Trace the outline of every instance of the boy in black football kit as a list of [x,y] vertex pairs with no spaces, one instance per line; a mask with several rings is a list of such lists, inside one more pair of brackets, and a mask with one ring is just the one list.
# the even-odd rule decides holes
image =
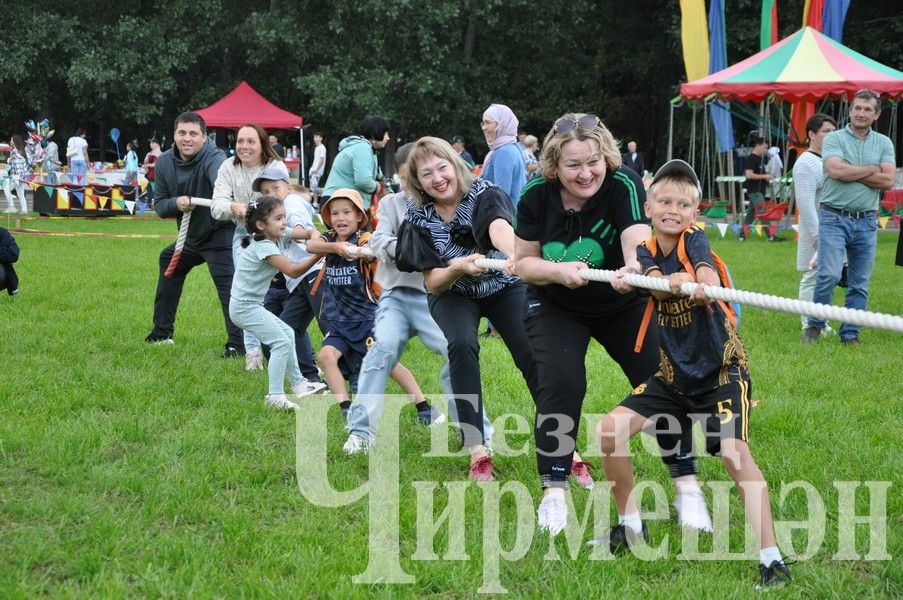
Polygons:
[[[648,537],[633,495],[633,472],[628,450],[628,438],[666,418],[688,428],[695,419],[704,423],[707,453],[721,456],[726,469],[739,488],[749,523],[760,541],[760,587],[787,584],[792,577],[777,548],[767,486],[748,448],[748,427],[751,387],[746,352],[732,321],[733,311],[703,294],[704,286],[722,286],[720,260],[712,253],[703,230],[693,227],[701,195],[698,179],[689,164],[674,159],[662,167],[653,178],[644,207],[656,235],[639,246],[637,256],[645,276],[668,278],[670,292],[653,291],[660,339],[660,370],[639,387],[600,422],[598,430],[602,445],[603,463],[618,509],[620,524],[612,530],[608,539],[612,552],[625,551],[637,536]],[[682,283],[699,282],[690,298],[678,295]]]

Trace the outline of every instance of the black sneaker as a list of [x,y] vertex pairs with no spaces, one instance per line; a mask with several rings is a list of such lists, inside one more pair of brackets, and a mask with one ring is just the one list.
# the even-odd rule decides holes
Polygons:
[[782,237],[778,237],[777,236],[768,238],[769,243],[770,242],[783,242],[787,241],[787,239]]
[[755,585],[755,589],[759,590],[774,587],[783,587],[792,582],[792,578],[790,570],[786,562],[782,561],[774,561],[767,567],[763,564],[759,564],[760,579],[759,583]]
[[445,422],[446,418],[443,413],[425,401],[415,406],[417,409],[417,418],[420,425],[427,426],[437,425]]
[[[614,554],[619,554],[626,553],[634,542],[637,534],[631,529],[623,525],[618,525],[610,531],[608,538],[610,551]],[[648,531],[646,523],[643,521],[642,526],[641,534],[644,541],[648,542]]]
[[225,350],[222,355],[222,358],[226,359],[230,358],[234,358],[242,356],[242,353],[235,347],[231,346],[227,346]]
[[146,336],[144,341],[151,344],[160,345],[173,345],[174,341],[171,336],[155,334],[152,332]]
[[807,326],[803,332],[802,337],[802,342],[807,343],[815,343],[819,341],[821,334],[822,329],[814,326]]
[[852,346],[860,344],[860,338],[858,336],[845,339],[841,339],[840,342],[842,346]]

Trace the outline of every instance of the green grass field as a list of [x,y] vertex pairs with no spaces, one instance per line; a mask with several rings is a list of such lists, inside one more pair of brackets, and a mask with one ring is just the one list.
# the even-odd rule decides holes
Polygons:
[[[313,505],[299,491],[296,475],[295,415],[265,407],[266,373],[244,373],[242,361],[219,358],[225,337],[215,293],[205,268],[196,269],[188,279],[177,322],[174,346],[147,346],[159,251],[170,240],[153,237],[54,237],[20,234],[20,295],[0,297],[0,338],[3,347],[0,414],[0,598],[197,597],[472,598],[484,583],[483,493],[474,483],[466,487],[463,537],[441,526],[434,542],[438,560],[417,560],[418,504],[413,481],[436,481],[434,519],[449,502],[443,481],[465,481],[467,459],[428,457],[430,431],[415,424],[413,408],[402,411],[400,467],[400,564],[417,582],[409,585],[361,585],[351,581],[368,566],[368,499],[335,509]],[[752,412],[751,447],[770,486],[777,521],[804,521],[809,511],[800,489],[779,502],[780,492],[791,482],[809,482],[825,504],[825,537],[813,557],[794,566],[795,584],[779,595],[796,598],[882,598],[903,596],[903,449],[903,336],[864,329],[860,347],[844,348],[834,336],[812,346],[800,345],[799,317],[747,307],[740,330],[750,355],[757,406]],[[499,563],[499,582],[515,598],[750,598],[757,577],[756,560],[678,560],[683,536],[672,517],[649,522],[654,547],[667,537],[668,557],[650,562],[631,557],[596,562],[582,542],[591,536],[592,519],[573,559],[562,535],[553,543],[560,560],[547,560],[549,539],[535,531],[523,557]],[[890,481],[885,504],[887,561],[837,560],[839,497],[834,481]],[[769,244],[754,236],[744,244],[710,230],[713,246],[730,265],[738,287],[783,296],[796,296],[795,243]],[[521,378],[499,339],[482,342],[485,394],[490,415],[519,414],[532,421],[533,407]],[[872,310],[903,315],[903,269],[892,266],[897,233],[881,232],[869,306]],[[630,388],[622,374],[596,346],[587,357],[590,386],[583,412],[601,415],[621,401]],[[32,219],[22,226],[41,230],[175,236],[173,222],[146,220]],[[335,488],[350,490],[368,479],[368,457],[342,455],[345,434],[337,408],[329,412],[329,478]],[[532,450],[521,457],[497,457],[498,481],[522,481],[532,496],[534,513],[540,496]],[[438,392],[439,360],[414,340],[404,360],[427,392]],[[641,452],[635,460],[638,481],[655,481],[673,499],[666,472],[658,459]],[[517,516],[511,496],[500,503],[502,547],[514,544]],[[735,492],[730,495],[730,548],[743,548],[743,509]],[[718,459],[701,459],[701,480],[729,482]],[[868,528],[860,526],[855,537],[858,554],[869,551]],[[532,444],[532,432],[508,436],[508,446]],[[869,511],[868,491],[860,488],[855,508],[860,514]],[[574,487],[573,500],[581,514],[589,494]],[[603,478],[597,451],[589,450],[595,478]],[[807,533],[793,533],[797,555],[806,547]],[[463,539],[463,550],[445,558],[452,538]],[[586,426],[579,447],[587,448]]]

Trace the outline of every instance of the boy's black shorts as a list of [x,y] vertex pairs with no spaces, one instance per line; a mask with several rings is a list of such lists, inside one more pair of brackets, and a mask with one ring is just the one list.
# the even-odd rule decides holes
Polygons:
[[335,347],[343,355],[339,363],[344,377],[349,380],[349,376],[359,374],[364,357],[374,342],[373,330],[374,322],[370,321],[355,323],[328,323],[329,328],[323,340],[322,345]]
[[[700,395],[684,396],[657,377],[653,376],[639,386],[620,404],[647,418],[660,417],[656,426],[663,429],[666,418],[671,417],[682,427],[691,426],[692,421],[702,421],[706,442],[706,451],[713,456],[721,453],[721,439],[732,438],[748,442],[748,431],[751,390],[751,380],[743,380],[731,382]],[[671,439],[678,440],[680,434],[672,434]],[[661,444],[663,435],[658,435]]]

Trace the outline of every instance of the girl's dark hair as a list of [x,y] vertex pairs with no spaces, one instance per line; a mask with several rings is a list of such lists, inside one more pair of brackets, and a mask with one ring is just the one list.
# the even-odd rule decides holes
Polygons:
[[241,246],[246,247],[250,245],[252,235],[255,241],[260,241],[264,239],[263,233],[256,226],[257,221],[265,221],[275,210],[283,205],[282,201],[274,197],[265,195],[259,197],[248,205],[245,221],[245,225],[246,229],[249,234],[242,239]]
[[[277,160],[282,161],[282,159],[269,144],[267,131],[260,125],[252,123],[248,123],[241,126],[236,132],[236,140],[238,132],[243,128],[249,128],[254,129],[257,134],[261,148],[261,164],[265,166],[272,160]],[[235,157],[232,164],[239,165],[241,161],[236,151]]]
[[388,120],[382,117],[373,115],[364,117],[359,126],[358,134],[368,140],[382,141],[385,134],[390,131],[391,126]]
[[21,135],[15,134],[11,136],[11,140],[13,143],[13,145],[17,151],[25,157],[26,151],[25,145]]

